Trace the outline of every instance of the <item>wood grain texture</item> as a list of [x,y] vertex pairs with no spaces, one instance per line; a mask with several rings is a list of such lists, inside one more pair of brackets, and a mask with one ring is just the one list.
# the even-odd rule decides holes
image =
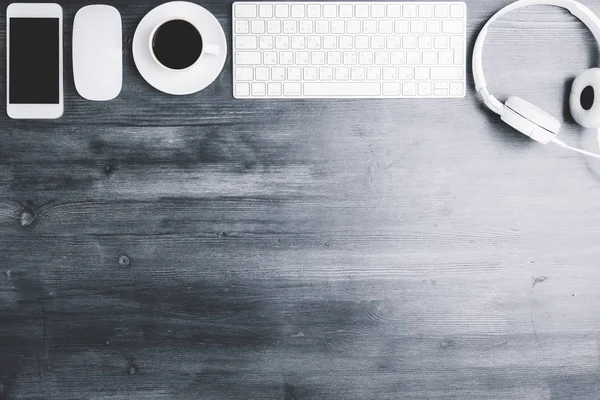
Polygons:
[[[109,1],[123,13],[125,46],[124,87],[119,99],[104,103],[87,102],[76,95],[71,74],[71,27],[75,11],[89,2],[70,0],[62,2],[65,13],[65,117],[51,122],[0,120],[0,399],[208,399],[548,399],[597,399],[600,392],[600,269],[599,163],[553,147],[536,145],[504,125],[477,101],[471,80],[467,98],[454,100],[236,101],[231,96],[231,61],[214,84],[198,94],[176,98],[153,90],[137,73],[131,54],[131,40],[138,21],[161,1]],[[502,100],[509,94],[521,95],[564,120],[563,140],[588,148],[596,147],[594,134],[577,129],[564,105],[571,79],[598,60],[597,46],[584,27],[565,11],[538,6],[508,15],[490,30],[484,63],[490,87]],[[469,1],[469,47],[483,22],[508,1]],[[231,2],[208,0],[202,4],[219,18],[231,43]],[[5,29],[0,27],[0,66],[5,64]],[[598,13],[600,5],[586,1]]]

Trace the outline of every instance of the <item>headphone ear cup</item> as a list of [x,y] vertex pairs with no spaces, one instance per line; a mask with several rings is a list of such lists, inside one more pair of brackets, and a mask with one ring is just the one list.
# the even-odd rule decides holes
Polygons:
[[543,144],[549,143],[550,141],[554,140],[555,136],[559,132],[561,125],[559,121],[545,111],[521,98],[516,96],[510,96],[506,102],[501,117],[504,122],[535,140]]
[[592,68],[581,73],[574,81],[572,85],[569,101],[571,114],[574,120],[580,125],[587,128],[600,128],[600,68]]

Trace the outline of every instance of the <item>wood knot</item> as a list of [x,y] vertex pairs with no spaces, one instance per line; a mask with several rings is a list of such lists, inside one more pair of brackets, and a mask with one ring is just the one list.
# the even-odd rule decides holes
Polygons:
[[23,211],[22,211],[19,217],[20,222],[23,227],[30,226],[34,221],[36,217],[32,210],[25,210]]
[[129,370],[130,375],[134,375],[137,371],[135,367],[133,366],[131,366]]
[[122,267],[126,267],[130,265],[130,258],[125,255],[123,255],[119,257],[119,263]]

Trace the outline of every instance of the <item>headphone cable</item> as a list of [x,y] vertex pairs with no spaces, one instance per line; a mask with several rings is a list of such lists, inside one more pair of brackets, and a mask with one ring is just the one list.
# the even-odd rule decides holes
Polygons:
[[569,146],[564,142],[555,138],[555,139],[551,141],[559,146],[588,156],[600,159],[600,154],[589,152],[584,150]]

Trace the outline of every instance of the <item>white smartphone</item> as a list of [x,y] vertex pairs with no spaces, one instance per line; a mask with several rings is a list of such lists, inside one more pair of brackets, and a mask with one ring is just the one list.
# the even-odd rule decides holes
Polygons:
[[64,109],[63,80],[63,22],[62,9],[58,4],[46,3],[13,3],[8,6],[7,11],[7,113],[9,117],[16,119],[54,119],[62,116]]

